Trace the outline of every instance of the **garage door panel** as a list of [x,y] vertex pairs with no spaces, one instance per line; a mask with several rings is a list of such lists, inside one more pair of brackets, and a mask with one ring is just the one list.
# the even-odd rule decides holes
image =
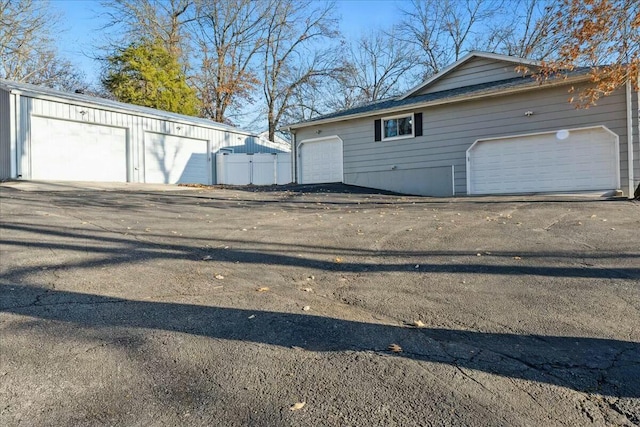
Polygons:
[[52,118],[31,116],[31,136],[30,157],[31,179],[81,181],[127,182],[127,137],[125,129],[101,125],[93,123],[75,122]]
[[342,142],[338,137],[324,139],[320,141],[302,141],[300,148],[300,181],[305,184],[318,183],[323,183],[342,182],[343,178],[343,163]]
[[170,135],[147,132],[145,136],[145,156],[144,160],[145,182],[150,183],[163,183],[167,184],[186,183],[210,184],[210,158],[207,141]]
[[537,192],[572,191],[605,190],[618,188],[617,138],[604,128],[570,130],[568,138],[560,139],[555,132],[536,135],[523,136],[486,141],[480,141],[469,150],[469,189],[471,194],[487,194]]

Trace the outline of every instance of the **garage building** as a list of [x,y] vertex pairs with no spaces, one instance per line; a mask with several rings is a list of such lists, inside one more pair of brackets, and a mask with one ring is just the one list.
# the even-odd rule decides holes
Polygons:
[[0,80],[0,179],[55,180],[119,182],[216,184],[214,153],[224,148],[237,153],[256,153],[274,151],[261,145],[257,135],[229,126],[208,120],[118,102],[77,93],[67,93],[28,84]]
[[[631,198],[640,181],[640,152],[638,110],[638,94],[630,84],[597,101],[597,105],[587,109],[576,109],[569,101],[569,88],[574,87],[577,93],[589,82],[589,69],[579,69],[541,83],[531,76],[541,64],[535,61],[485,52],[472,52],[440,73],[400,96],[329,114],[291,125],[287,129],[293,134],[296,181],[302,183],[338,182],[408,194],[436,196],[597,191],[608,195],[620,190]],[[518,73],[517,67],[529,67],[529,74]]]

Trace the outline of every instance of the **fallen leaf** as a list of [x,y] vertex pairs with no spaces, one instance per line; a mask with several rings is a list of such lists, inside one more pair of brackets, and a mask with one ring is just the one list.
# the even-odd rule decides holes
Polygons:
[[306,402],[302,401],[304,402],[298,402],[292,405],[289,409],[292,411],[294,411],[302,409],[306,404]]
[[219,274],[215,275],[215,278],[219,280],[223,280],[224,278],[224,276]]
[[513,259],[516,260],[520,260],[523,259],[519,256],[514,256]]
[[413,325],[418,328],[424,328],[426,326],[421,320],[417,320],[413,322]]
[[257,292],[266,292],[270,290],[270,288],[268,287],[261,287],[256,289]]
[[393,343],[388,346],[388,350],[394,353],[401,353],[402,351],[402,347],[397,344]]
[[308,311],[312,308],[311,307],[307,305],[308,306],[305,306],[301,309],[304,311]]
[[343,261],[343,259],[339,257],[336,257],[334,261],[337,263],[342,263]]

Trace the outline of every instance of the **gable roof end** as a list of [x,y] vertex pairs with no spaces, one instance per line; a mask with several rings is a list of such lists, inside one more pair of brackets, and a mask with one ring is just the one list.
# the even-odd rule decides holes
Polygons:
[[472,51],[454,63],[448,66],[438,73],[411,89],[403,95],[402,95],[397,99],[401,100],[405,99],[423,90],[434,83],[440,80],[460,66],[474,58],[482,58],[491,59],[499,61],[509,62],[520,65],[531,66],[541,66],[540,61],[521,58],[505,55],[487,52],[477,51]]

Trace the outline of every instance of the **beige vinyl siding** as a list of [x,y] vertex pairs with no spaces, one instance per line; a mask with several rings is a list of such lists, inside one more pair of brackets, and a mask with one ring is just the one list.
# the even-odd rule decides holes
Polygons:
[[[624,89],[600,100],[598,106],[587,109],[576,109],[568,101],[568,87],[536,88],[527,92],[411,110],[406,112],[422,112],[424,136],[387,142],[374,142],[374,120],[383,117],[378,115],[367,118],[343,121],[301,129],[296,134],[297,141],[314,137],[319,129],[323,136],[338,135],[344,142],[344,183],[365,186],[369,175],[382,172],[430,168],[455,167],[455,194],[461,195],[466,194],[466,150],[478,139],[600,125],[604,125],[620,137],[621,183],[625,182],[627,171],[626,107]],[[533,115],[529,117],[524,116],[526,111],[533,111]],[[637,107],[634,122],[637,129]]]
[[11,124],[10,101],[10,94],[8,91],[0,90],[0,180],[11,178]]
[[419,95],[437,92],[450,89],[468,86],[518,77],[524,76],[516,72],[515,68],[519,65],[511,62],[497,60],[477,57],[470,60],[444,76],[414,95]]

